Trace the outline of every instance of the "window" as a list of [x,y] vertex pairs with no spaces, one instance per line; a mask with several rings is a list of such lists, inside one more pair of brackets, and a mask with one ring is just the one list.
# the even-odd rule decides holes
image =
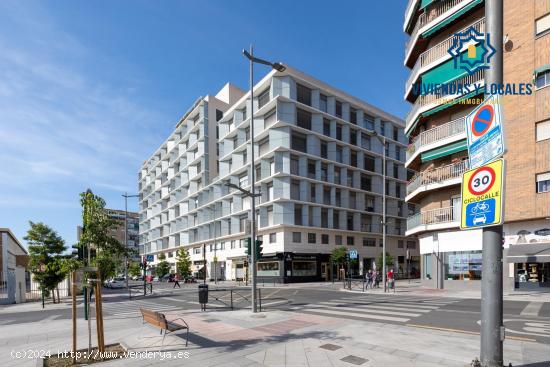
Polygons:
[[357,167],[357,153],[355,151],[351,151],[350,156],[350,165],[354,167]]
[[375,172],[375,158],[371,156],[367,155],[365,155],[364,158],[364,169],[373,172]]
[[299,84],[297,84],[297,101],[304,104],[311,106],[311,89]]
[[316,165],[315,161],[309,160],[308,161],[308,177],[314,179],[315,179],[316,173]]
[[340,184],[341,181],[340,176],[340,167],[334,167],[334,183],[339,184]]
[[260,109],[269,102],[270,97],[269,94],[269,89],[268,89],[262,93],[258,96],[258,109]]
[[444,271],[446,280],[480,280],[482,272],[482,251],[466,251],[462,252],[444,252]]
[[293,132],[292,134],[291,147],[293,150],[297,150],[302,152],[307,153],[307,147],[306,143],[307,139],[305,135]]
[[329,244],[329,235],[327,234],[322,234],[321,237],[321,244]]
[[338,146],[336,146],[336,161],[340,163],[343,163],[343,151],[342,147]]
[[541,193],[550,192],[550,172],[546,172],[548,173],[537,174],[536,179],[536,191],[537,193]]
[[336,101],[335,106],[335,115],[340,118],[342,118],[342,103],[340,101]]
[[311,244],[315,244],[316,242],[316,234],[314,233],[308,233],[308,243]]
[[291,193],[291,199],[296,200],[300,200],[300,184],[298,180],[294,180],[294,178],[291,182],[291,190],[290,195]]
[[274,193],[273,184],[272,182],[267,185],[267,200],[270,201],[274,199]]
[[363,246],[366,247],[375,247],[376,245],[376,239],[374,238],[368,238],[364,237],[363,240]]
[[239,218],[239,232],[245,232],[246,228],[247,216],[244,216]]
[[327,157],[328,159],[328,146],[326,142],[321,142],[321,157],[326,159]]
[[230,248],[233,249],[237,248],[236,247],[236,241],[234,240],[232,240],[230,244]]
[[423,269],[422,275],[423,279],[432,279],[432,261],[431,254],[424,254],[423,257],[423,264],[422,271]]
[[233,144],[233,149],[237,148],[239,146],[238,137],[239,136],[235,136],[232,140]]
[[174,256],[174,252],[168,252],[168,258],[173,258]]
[[264,124],[265,128],[267,128],[273,125],[276,121],[277,120],[276,115],[276,109],[273,109],[264,115]]
[[315,261],[293,261],[292,264],[292,275],[295,276],[316,276],[317,274],[317,265]]
[[217,109],[216,110],[216,122],[223,118],[223,111],[221,111]]
[[354,237],[352,236],[347,236],[347,245],[349,246],[353,246],[354,244]]
[[374,117],[368,115],[364,115],[363,119],[365,127],[365,128],[370,130],[374,130]]
[[350,144],[357,145],[357,132],[354,130],[350,130]]
[[535,32],[536,36],[537,36],[548,33],[550,30],[550,14],[548,14],[540,18],[535,21]]
[[290,161],[290,173],[294,175],[298,175],[299,173],[299,158],[296,156],[292,155]]
[[276,233],[270,233],[269,236],[269,243],[275,243],[276,241]]
[[357,124],[357,110],[354,108],[350,107],[350,122],[353,124]]
[[398,249],[403,249],[404,247],[404,241],[402,240],[398,240]]
[[336,127],[336,139],[341,140],[342,140],[342,129],[341,125],[337,124]]
[[327,96],[322,94],[320,94],[320,96],[319,109],[324,112],[328,112],[327,103]]
[[328,171],[327,164],[323,163],[321,165],[321,180],[326,182],[328,179]]
[[399,166],[395,164],[393,166],[393,177],[395,178],[399,178]]
[[385,136],[386,131],[385,130],[385,122],[383,121],[381,121],[380,126],[380,134],[383,136]]
[[312,130],[311,129],[312,114],[309,112],[304,110],[298,109],[297,110],[297,126],[308,130]]
[[239,178],[239,185],[242,189],[243,188],[248,186],[248,176],[249,175],[245,174]]
[[540,141],[548,139],[550,139],[550,120],[540,122],[536,124],[536,141]]
[[371,150],[370,138],[369,136],[365,134],[361,134],[361,145],[363,149]]
[[398,141],[399,139],[399,128],[398,128],[394,126],[393,127],[393,140]]
[[292,241],[295,243],[300,243],[301,241],[301,232],[292,232]]
[[267,208],[267,216],[268,226],[272,226],[273,224],[273,207],[271,206]]
[[536,87],[537,89],[540,88],[550,85],[550,70],[548,70],[537,74],[536,79]]
[[373,197],[369,196],[365,196],[365,211],[370,212],[374,212],[375,200]]
[[335,238],[335,243],[337,246],[341,246],[342,244],[342,236],[340,235],[336,235]]
[[242,118],[243,121],[247,119],[247,111],[246,107],[241,110]]
[[279,263],[278,261],[271,261],[269,262],[258,262],[257,267],[257,275],[260,276],[280,276]]
[[310,201],[315,203],[316,201],[316,185],[312,183],[310,186]]
[[330,121],[327,119],[323,119],[323,134],[327,136],[330,136]]
[[297,225],[302,225],[302,205],[295,204],[294,215],[294,224]]
[[401,184],[397,182],[395,184],[395,195],[397,198],[401,198],[402,197],[401,192]]
[[[340,225],[339,226],[339,221],[340,215],[338,211],[334,211],[333,214],[333,228],[338,229],[339,229]],[[341,243],[341,238],[340,241]]]
[[201,247],[194,247],[193,250],[193,254],[201,254]]
[[416,247],[416,242],[414,241],[407,241],[407,249],[415,249]]
[[242,155],[243,157],[243,164],[246,164],[247,162],[247,157],[248,159],[247,152],[248,151],[244,150]]

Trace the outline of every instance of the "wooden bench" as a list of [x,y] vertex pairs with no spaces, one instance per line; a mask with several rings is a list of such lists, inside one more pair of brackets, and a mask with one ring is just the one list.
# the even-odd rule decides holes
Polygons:
[[[164,314],[154,311],[142,308],[140,308],[143,324],[147,323],[154,327],[158,328],[163,336],[163,342],[167,332],[175,332],[181,330],[187,330],[186,341],[186,347],[188,344],[189,325],[181,318],[177,318],[172,320],[167,320]],[[174,322],[180,320],[185,325],[181,325]]]

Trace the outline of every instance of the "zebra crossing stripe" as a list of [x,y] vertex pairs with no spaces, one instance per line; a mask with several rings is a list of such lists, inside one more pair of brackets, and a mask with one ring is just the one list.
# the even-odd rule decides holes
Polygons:
[[343,301],[339,303],[345,303],[361,305],[371,305],[375,306],[377,305],[382,306],[386,305],[391,306],[408,307],[412,307],[420,309],[431,310],[439,309],[441,306],[428,305],[422,304],[406,303],[394,302],[382,301],[368,300],[362,301],[356,300],[358,301]]
[[[410,311],[423,313],[427,313],[432,311],[432,309],[421,309],[414,307],[407,307],[407,308],[391,306],[384,305],[370,304],[356,304],[358,305],[354,305],[354,307],[369,309],[379,309],[401,311]],[[323,302],[323,304],[340,305],[344,304],[343,303],[339,302]]]
[[381,320],[399,322],[406,322],[410,320],[409,318],[404,318],[378,315],[370,313],[368,314],[359,312],[339,311],[327,309],[321,309],[309,308],[302,311],[305,312],[309,312],[317,314],[326,315],[326,314],[333,315],[344,316],[348,316],[360,319]]
[[320,304],[326,307],[320,307],[321,310],[327,309],[342,310],[348,310],[359,313],[377,314],[381,314],[397,316],[417,317],[422,315],[418,313],[404,312],[390,311],[374,309],[360,309],[356,307],[341,306],[325,305],[325,302],[320,302]]
[[361,301],[384,302],[393,303],[408,304],[421,305],[439,307],[444,306],[449,304],[447,303],[434,302],[420,301],[412,301],[396,299],[378,298],[375,299],[371,298],[356,298],[354,299],[346,299],[346,301]]

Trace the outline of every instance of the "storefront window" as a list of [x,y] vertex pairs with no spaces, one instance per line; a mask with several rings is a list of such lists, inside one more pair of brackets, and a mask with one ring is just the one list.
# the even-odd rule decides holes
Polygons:
[[316,262],[314,261],[293,261],[292,266],[292,275],[295,276],[313,276],[317,275],[317,271]]
[[425,279],[433,279],[432,254],[424,254],[423,257],[423,274],[422,278]]
[[467,252],[448,252],[444,253],[445,280],[480,280],[482,271],[482,251],[471,251]]
[[259,262],[257,265],[257,275],[260,276],[279,276],[279,262],[275,261],[271,262]]

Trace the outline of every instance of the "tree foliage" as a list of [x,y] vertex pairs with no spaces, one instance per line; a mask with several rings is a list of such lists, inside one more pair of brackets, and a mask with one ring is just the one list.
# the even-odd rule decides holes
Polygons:
[[[386,268],[387,266],[386,273],[389,269],[389,268],[393,267],[394,263],[394,259],[387,251],[386,253]],[[381,253],[377,256],[376,261],[376,266],[379,271],[382,271],[383,261],[382,253]]]
[[176,258],[176,265],[177,273],[181,275],[184,278],[188,278],[191,276],[192,268],[191,270],[192,265],[189,253],[187,250],[182,248],[177,251]]
[[129,261],[128,272],[130,276],[140,276],[142,271],[140,266],[139,263],[132,261],[130,263]]
[[161,261],[157,264],[156,269],[156,275],[160,278],[169,273],[170,269],[170,265],[166,260],[166,256],[163,252],[158,255],[158,259]]
[[331,263],[332,262],[337,264],[341,264],[345,262],[347,258],[347,251],[346,247],[342,246],[340,247],[334,248],[330,256]]

